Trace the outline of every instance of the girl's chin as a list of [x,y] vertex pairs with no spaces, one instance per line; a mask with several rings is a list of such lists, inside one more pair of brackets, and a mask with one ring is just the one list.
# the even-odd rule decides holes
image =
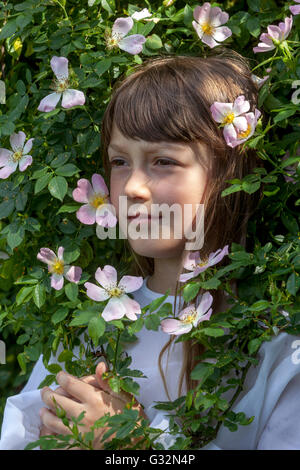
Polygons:
[[179,256],[184,248],[184,240],[166,240],[162,239],[154,240],[141,239],[133,240],[128,238],[129,243],[134,252],[141,256],[152,258],[168,258],[172,256]]

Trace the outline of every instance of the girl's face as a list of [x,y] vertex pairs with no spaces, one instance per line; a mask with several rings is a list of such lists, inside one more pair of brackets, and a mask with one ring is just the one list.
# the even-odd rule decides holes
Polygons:
[[[168,225],[171,235],[167,238],[163,238],[160,229],[158,239],[151,238],[151,232],[150,225],[154,222],[142,221],[141,224],[147,224],[142,228],[150,231],[147,239],[134,239],[130,237],[130,230],[126,229],[124,223],[137,225],[137,219],[132,221],[126,217],[140,212],[139,207],[146,209],[149,215],[153,212],[153,204],[162,205],[169,208],[174,204],[182,209],[182,225],[180,225],[181,232],[184,236],[184,204],[190,204],[192,209],[190,218],[192,222],[196,215],[198,204],[202,203],[206,182],[206,172],[189,145],[184,143],[159,142],[155,143],[142,140],[127,139],[114,124],[108,149],[108,153],[111,171],[110,186],[110,197],[111,203],[115,208],[120,227],[127,238],[133,250],[140,255],[155,258],[167,258],[180,256],[185,248],[185,241],[182,236],[178,239],[175,230],[176,217],[171,209]],[[120,217],[120,196],[126,197],[127,207],[127,212]],[[206,157],[204,144],[197,144],[197,150]],[[131,213],[130,207],[135,205]],[[140,232],[138,226],[135,232]],[[162,226],[162,219],[158,223]]]

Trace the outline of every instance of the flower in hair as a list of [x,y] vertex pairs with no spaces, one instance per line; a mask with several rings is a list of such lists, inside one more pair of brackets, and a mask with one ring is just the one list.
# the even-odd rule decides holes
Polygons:
[[81,277],[82,270],[79,266],[74,266],[66,265],[63,258],[64,249],[61,245],[58,249],[58,255],[56,255],[51,249],[47,248],[41,248],[37,256],[38,259],[48,265],[48,271],[52,273],[51,280],[51,286],[56,290],[61,290],[64,284],[64,278],[74,283],[78,283]]
[[232,103],[214,102],[210,109],[214,120],[219,123],[224,127],[223,132],[226,143],[231,146],[232,139],[237,138],[237,134],[241,132],[247,132],[248,127],[248,123],[245,114],[250,109],[250,105],[249,101],[246,101],[244,95],[241,95]]
[[9,177],[19,166],[19,170],[23,172],[28,166],[32,164],[32,156],[28,154],[31,150],[34,138],[29,139],[25,145],[26,135],[24,132],[20,131],[17,133],[13,133],[10,137],[10,143],[12,150],[9,150],[4,148],[0,148],[0,178],[5,179]]
[[204,321],[209,320],[212,313],[212,308],[210,308],[213,301],[213,298],[209,292],[205,292],[202,296],[199,306],[196,309],[195,304],[191,304],[180,312],[178,319],[172,318],[168,318],[161,321],[162,331],[171,335],[180,335],[189,332],[193,327],[197,327],[199,323]]
[[[300,14],[300,5],[293,5],[289,7],[289,9],[293,15],[297,15]],[[294,0],[295,2],[300,3],[300,0]]]
[[286,18],[285,18],[284,22],[280,22],[278,26],[276,25],[269,25],[267,28],[268,33],[262,33],[260,36],[260,42],[257,47],[253,48],[254,53],[263,52],[267,52],[273,50],[276,46],[280,46],[285,40],[288,36],[291,30],[293,22],[293,17],[291,16]]
[[199,252],[192,252],[188,253],[185,259],[184,264],[184,268],[193,272],[189,273],[183,274],[179,277],[180,282],[185,282],[190,279],[195,277],[202,272],[221,261],[225,255],[228,255],[228,244],[222,249],[220,249],[215,252],[210,253],[209,257],[205,260],[201,260]]
[[116,19],[112,27],[111,34],[106,33],[106,43],[109,50],[117,47],[129,53],[134,55],[139,54],[142,50],[143,45],[146,39],[143,35],[139,34],[135,34],[128,36],[126,36],[133,26],[135,21],[130,17],[123,17]]
[[210,3],[206,2],[201,6],[197,6],[193,12],[194,20],[192,24],[195,30],[202,42],[206,44],[211,48],[218,46],[220,42],[222,42],[232,35],[232,31],[227,26],[220,26],[228,21],[229,17],[228,13],[224,12],[218,7],[211,7]]
[[68,77],[69,76],[68,67],[68,59],[64,57],[53,56],[50,62],[51,67],[57,79],[54,82],[53,88],[55,92],[48,95],[42,99],[38,107],[38,110],[44,112],[49,112],[54,110],[62,95],[62,107],[68,109],[72,107],[80,105],[84,105],[85,101],[85,97],[82,91],[71,89],[70,88]]
[[254,133],[257,123],[258,120],[261,115],[261,112],[257,109],[255,108],[254,114],[253,112],[246,113],[245,116],[247,123],[247,129],[245,130],[233,131],[232,135],[229,135],[227,139],[227,145],[233,148],[243,143],[251,137]]
[[100,266],[96,271],[95,276],[96,281],[103,287],[100,287],[95,284],[88,282],[84,284],[87,290],[87,296],[96,301],[102,301],[109,300],[102,313],[102,316],[105,321],[109,321],[123,318],[125,316],[131,320],[136,320],[137,318],[136,314],[141,314],[140,304],[126,294],[137,290],[143,285],[143,278],[135,276],[123,276],[119,282],[117,282],[117,271],[113,266],[107,265],[101,270]]
[[92,174],[92,184],[86,179],[82,179],[78,180],[77,185],[72,194],[75,201],[80,202],[85,204],[75,213],[78,220],[84,224],[91,225],[96,222],[99,225],[106,227],[113,227],[117,224],[117,219],[113,213],[109,209],[109,196],[108,198],[109,191],[102,176],[98,174]]

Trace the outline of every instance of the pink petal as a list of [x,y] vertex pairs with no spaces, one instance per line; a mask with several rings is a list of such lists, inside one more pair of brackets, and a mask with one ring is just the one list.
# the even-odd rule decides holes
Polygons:
[[122,39],[118,44],[119,48],[133,55],[138,54],[142,51],[143,47],[144,42],[145,43],[146,39],[143,35],[137,34],[133,34]]
[[101,270],[100,266],[96,271],[95,276],[95,278],[100,285],[101,285],[106,289],[112,288],[113,286],[117,286],[117,273],[116,269],[112,266],[108,265],[105,265],[103,269]]
[[2,168],[1,167],[0,174],[0,179],[5,179],[9,177],[16,169],[18,165],[18,163],[14,164],[10,164],[12,163],[8,164]]
[[211,48],[213,48],[219,45],[219,43],[215,41],[211,35],[204,34],[202,38],[202,42],[206,44]]
[[33,160],[31,155],[23,155],[21,159],[19,161],[19,169],[21,172],[25,171],[27,167],[31,165]]
[[199,251],[197,252],[192,252],[187,254],[185,258],[184,264],[184,268],[190,270],[194,270],[196,266],[201,260]]
[[291,30],[293,23],[293,17],[291,16],[286,18],[285,17],[284,22],[279,22],[279,27],[283,34],[284,39],[286,39],[288,36]]
[[211,253],[209,256],[209,263],[208,261],[209,266],[215,265],[216,264],[222,260],[225,255],[228,255],[228,245],[226,245],[222,250],[220,249],[215,252],[216,253]]
[[58,79],[59,80],[67,79],[69,74],[68,73],[68,59],[64,57],[61,57],[53,56],[50,62],[51,67],[55,75]]
[[63,92],[62,105],[62,107],[68,109],[73,107],[76,106],[84,105],[85,101],[85,96],[83,92],[78,90],[71,89],[67,89],[67,90]]
[[222,42],[232,35],[232,33],[231,29],[225,26],[220,26],[213,31],[212,35],[215,40],[219,42]]
[[283,38],[283,34],[281,30],[278,26],[272,25],[271,25],[267,27],[267,29],[268,33],[271,38],[277,40],[277,41],[281,41]]
[[174,319],[166,319],[161,321],[161,325],[162,331],[169,334],[178,335],[182,334],[187,333],[192,329],[192,324],[184,324],[178,320]]
[[210,307],[213,301],[213,297],[212,296],[209,292],[206,292],[202,295],[200,303],[197,308],[197,314],[199,314],[199,316],[203,316],[207,311]]
[[130,319],[131,320],[137,320],[137,318],[136,314],[141,314],[141,308],[139,303],[133,299],[126,295],[122,295],[124,296],[121,296],[120,300],[122,303],[126,313],[125,312],[126,317]]
[[[102,316],[106,322],[107,321],[123,318],[126,315],[127,311],[127,307],[126,300],[123,298],[126,296],[119,297],[121,298],[113,297],[111,298],[108,303],[104,309],[102,313]],[[134,319],[138,319],[137,318],[134,314],[132,310],[128,313],[131,317],[135,317]],[[138,307],[140,307],[138,303]]]
[[117,218],[115,215],[115,209],[114,212],[111,212],[111,205],[106,204],[102,204],[104,205],[99,206],[96,211],[96,222],[97,224],[107,228],[108,227],[114,227],[117,223]]
[[143,283],[143,279],[142,277],[132,276],[127,275],[122,277],[118,285],[118,287],[123,288],[126,293],[130,293],[135,291],[139,289],[142,285]]
[[193,14],[194,19],[199,23],[206,22],[208,22],[211,9],[210,3],[206,2],[201,6],[198,6],[194,9]]
[[233,125],[231,124],[224,126],[223,133],[225,140],[227,144],[233,140],[237,138],[237,133]]
[[68,281],[69,279],[69,281],[77,284],[80,280],[82,272],[82,270],[80,267],[74,266],[69,267],[65,266],[65,268],[67,268],[65,273],[64,274],[64,275]]
[[125,36],[132,28],[134,23],[131,17],[121,17],[117,19],[116,19],[113,25],[112,30],[112,36],[117,35],[121,38]]
[[55,273],[51,275],[51,287],[52,287],[57,290],[63,289],[62,288],[64,284],[64,279],[62,275],[59,275]]
[[236,115],[240,115],[240,114],[248,112],[250,108],[250,104],[249,101],[245,100],[245,96],[244,95],[241,95],[237,98],[236,98],[233,104],[233,110]]
[[201,26],[196,21],[192,21],[192,24],[199,38],[202,39],[203,35],[204,34]]
[[92,185],[93,189],[96,194],[107,195],[109,194],[109,191],[102,175],[98,174],[93,174],[92,177]]
[[7,149],[1,148],[0,149],[0,166],[6,166],[6,165],[10,160],[10,158],[13,154],[13,152]]
[[274,44],[272,40],[272,39],[269,34],[265,33],[262,33],[260,37],[260,41],[261,41],[266,44],[270,46],[274,46]]
[[194,326],[196,326],[201,322],[206,321],[210,319],[212,313],[212,309],[210,309],[206,314],[200,317]]
[[[218,7],[212,7],[211,13],[210,18],[211,16],[210,22],[212,26],[217,27],[227,22],[229,18],[229,16],[227,12],[224,12]],[[213,18],[212,17],[212,11],[216,8],[216,9],[218,8],[219,10],[219,12],[215,14]]]
[[34,138],[32,138],[28,140],[25,145],[23,149],[23,153],[24,155],[28,154],[31,150],[32,148],[32,144],[34,140]]
[[38,253],[37,258],[41,261],[49,265],[54,263],[56,259],[56,255],[51,249],[47,248],[40,248],[40,252]]
[[77,181],[77,188],[75,189],[74,190],[72,194],[73,198],[76,202],[88,203],[91,201],[95,194],[91,184],[87,179],[82,178]]
[[194,277],[195,277],[195,276],[194,272],[190,273],[185,273],[180,275],[179,281],[181,282],[185,282],[190,279]]
[[217,122],[223,122],[224,119],[226,115],[232,112],[233,108],[233,104],[231,103],[214,102],[213,105],[212,104],[210,108],[212,115],[213,119]]
[[23,150],[25,139],[26,141],[26,136],[24,132],[20,131],[17,133],[13,133],[10,137],[10,143],[13,150],[15,152],[19,150]]
[[253,48],[254,53],[267,52],[272,50],[275,49],[275,45],[274,44],[271,46],[266,45],[263,43],[259,43],[258,46]]
[[62,261],[63,261],[63,259],[64,247],[62,246],[61,245],[58,249],[58,259]]
[[85,282],[87,283],[84,283],[84,286],[87,290],[87,296],[93,300],[98,301],[103,301],[107,300],[110,296],[109,295],[105,290],[94,284],[89,282]]
[[[293,15],[297,15],[300,14],[300,5],[292,5],[294,6],[290,6],[289,8],[291,12]],[[298,0],[294,0],[296,1]]]
[[77,210],[76,215],[77,219],[82,223],[87,225],[91,225],[95,223],[96,219],[96,209],[89,204],[86,204]]
[[233,121],[233,124],[237,132],[246,131],[247,129],[247,119],[244,117],[246,116],[237,116],[239,117],[235,117]]
[[44,112],[49,112],[53,110],[56,106],[61,96],[61,93],[57,93],[55,92],[48,95],[42,99],[39,105],[38,110]]

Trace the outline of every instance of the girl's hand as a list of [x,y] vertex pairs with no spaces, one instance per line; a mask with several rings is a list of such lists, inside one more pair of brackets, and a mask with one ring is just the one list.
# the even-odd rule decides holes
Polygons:
[[[57,381],[62,388],[53,391],[48,387],[44,387],[41,392],[42,399],[48,407],[40,409],[42,423],[47,429],[47,433],[56,434],[71,434],[68,429],[56,415],[55,410],[54,397],[57,403],[65,410],[67,418],[76,417],[83,411],[85,411],[84,419],[80,422],[84,425],[79,427],[79,431],[83,433],[88,432],[96,420],[108,413],[111,415],[122,413],[125,404],[134,400],[133,409],[137,409],[143,418],[147,418],[141,406],[132,395],[123,391],[118,394],[112,391],[107,382],[102,379],[102,375],[106,370],[106,365],[102,362],[97,365],[95,376],[91,376],[81,379],[61,371],[57,375]],[[102,449],[103,445],[100,441],[107,428],[94,429],[94,434],[95,438],[93,444],[93,449]],[[43,428],[41,433],[45,433],[45,428]],[[110,440],[115,436],[113,435],[108,439]]]

